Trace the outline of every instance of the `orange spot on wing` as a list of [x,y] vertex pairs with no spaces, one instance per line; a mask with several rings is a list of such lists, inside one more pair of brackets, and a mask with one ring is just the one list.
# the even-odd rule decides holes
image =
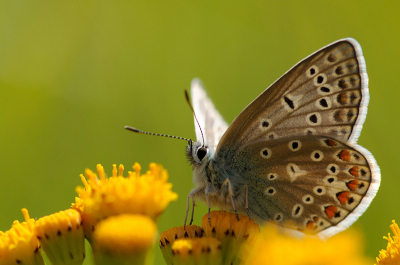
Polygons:
[[334,217],[337,211],[337,207],[333,206],[329,206],[325,208],[325,212],[328,218],[330,219]]
[[310,230],[314,230],[315,229],[314,222],[310,221],[307,223],[307,229]]
[[346,104],[347,100],[347,98],[348,98],[346,93],[342,93],[338,98],[339,102],[342,104]]
[[359,167],[357,166],[352,167],[349,171],[349,173],[355,177],[359,177]]
[[342,150],[338,155],[339,158],[344,161],[350,161],[351,158],[350,153],[348,150]]
[[314,222],[316,222],[320,219],[316,216],[313,218]]
[[328,146],[332,147],[337,146],[337,142],[334,141],[330,139],[326,139],[325,142]]
[[341,192],[337,194],[337,197],[341,204],[343,205],[347,203],[350,197],[350,193],[346,191],[345,192]]
[[360,183],[356,180],[353,180],[351,181],[346,184],[347,186],[351,191],[355,191],[359,184]]

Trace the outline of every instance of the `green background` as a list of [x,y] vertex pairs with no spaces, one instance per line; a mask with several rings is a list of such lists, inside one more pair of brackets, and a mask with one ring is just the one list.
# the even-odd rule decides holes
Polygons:
[[[68,208],[74,199],[76,186],[82,184],[78,176],[88,167],[93,169],[100,162],[110,175],[112,163],[123,164],[128,171],[136,160],[145,171],[151,161],[163,164],[170,174],[170,180],[180,197],[168,207],[159,222],[159,231],[183,224],[186,197],[192,187],[191,168],[185,158],[186,142],[134,134],[123,129],[123,125],[131,125],[147,131],[195,138],[193,117],[184,99],[183,90],[189,88],[193,77],[201,78],[218,109],[229,124],[243,108],[294,64],[316,50],[340,38],[352,37],[359,41],[363,49],[369,76],[371,97],[368,114],[359,143],[371,151],[381,168],[382,182],[379,192],[369,208],[354,226],[365,232],[367,254],[374,258],[386,244],[381,236],[387,235],[392,218],[400,221],[398,202],[400,198],[399,147],[400,89],[398,80],[400,56],[399,49],[400,3],[393,1],[256,1],[250,2],[216,1],[52,1],[37,3],[25,1],[1,1],[0,6],[0,202],[0,231],[9,229],[13,220],[23,220],[20,208],[27,207],[32,217],[38,218]],[[207,209],[202,206],[196,210],[196,224]],[[157,249],[156,264],[162,264],[160,253]],[[91,264],[89,253],[85,264]]]

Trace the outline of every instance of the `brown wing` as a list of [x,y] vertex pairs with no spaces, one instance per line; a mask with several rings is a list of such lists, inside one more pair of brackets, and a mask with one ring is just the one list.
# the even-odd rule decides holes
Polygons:
[[298,136],[270,141],[258,141],[244,146],[233,155],[231,165],[234,172],[241,176],[248,187],[249,208],[252,216],[258,221],[274,220],[280,224],[296,230],[319,233],[323,238],[349,227],[366,209],[375,195],[380,183],[379,169],[374,159],[370,153],[362,148],[349,146],[331,138],[316,136]]
[[343,39],[329,45],[316,52],[297,64],[273,84],[241,112],[229,127],[221,139],[217,148],[217,153],[224,158],[233,153],[238,147],[254,141],[278,139],[298,135],[322,135],[353,144],[357,142],[366,114],[369,97],[368,90],[368,80],[361,49],[358,43],[352,39]]

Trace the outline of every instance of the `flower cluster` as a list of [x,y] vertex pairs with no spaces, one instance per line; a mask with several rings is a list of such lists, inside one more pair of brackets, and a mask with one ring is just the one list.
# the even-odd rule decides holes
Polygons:
[[[95,264],[153,264],[155,247],[157,242],[167,265],[196,265],[249,265],[266,264],[281,265],[323,264],[362,265],[372,263],[362,253],[362,240],[358,233],[350,229],[324,241],[309,236],[299,239],[281,233],[275,224],[266,224],[261,228],[249,217],[221,211],[213,211],[203,216],[200,226],[192,225],[171,228],[159,235],[157,231],[157,221],[171,201],[177,200],[177,194],[172,191],[172,184],[168,182],[168,172],[160,165],[151,162],[148,171],[141,175],[141,166],[135,162],[127,177],[123,177],[124,167],[114,165],[111,176],[107,177],[103,167],[97,165],[97,174],[87,169],[81,177],[84,187],[77,187],[78,196],[70,209],[34,220],[29,215],[27,209],[22,209],[25,222],[14,221],[11,229],[5,232],[0,232],[0,264],[8,265],[15,264],[44,265],[42,250],[51,264],[67,265],[81,265],[85,257],[84,239],[88,240],[92,247]],[[381,250],[376,265],[389,265],[400,264],[400,229],[394,221],[390,227],[395,236],[384,237],[388,242],[386,250]]]
[[108,178],[101,164],[97,166],[97,174],[88,169],[85,171],[86,179],[82,174],[81,177],[84,186],[76,189],[79,195],[70,209],[41,218],[36,221],[30,218],[27,209],[22,210],[26,221],[21,223],[15,221],[12,228],[5,232],[0,232],[0,264],[8,265],[15,264],[45,264],[40,249],[44,251],[50,263],[60,265],[81,265],[85,257],[84,238],[88,240],[92,246],[96,264],[152,264],[153,256],[153,249],[158,236],[156,222],[159,216],[166,208],[170,202],[176,200],[178,196],[172,190],[172,184],[168,182],[168,172],[160,165],[151,162],[148,172],[141,174],[141,166],[135,162],[133,171],[129,171],[127,177],[123,177],[124,166],[113,165],[112,176]]

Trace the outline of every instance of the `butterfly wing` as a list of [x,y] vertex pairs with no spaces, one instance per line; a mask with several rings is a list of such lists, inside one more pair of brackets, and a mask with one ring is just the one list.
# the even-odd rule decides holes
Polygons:
[[[223,119],[222,117],[216,109],[210,98],[207,95],[202,83],[199,79],[196,78],[191,81],[191,92],[192,104],[197,118],[199,122],[200,126],[203,131],[204,135],[204,140],[207,146],[214,152],[216,148],[218,143],[228,127],[227,123]],[[195,120],[195,130],[196,134],[197,142],[201,142],[203,141],[200,129]]]
[[368,81],[365,64],[360,45],[353,39],[348,38],[330,44],[301,61],[297,64],[274,83],[240,113],[223,136],[217,150],[223,156],[229,155],[240,146],[257,140],[269,140],[283,138],[298,135],[323,135],[348,143],[355,144],[358,138],[366,115],[369,98]]
[[322,237],[327,237],[345,229],[353,223],[368,207],[379,186],[379,169],[371,154],[367,151],[355,148],[331,138],[319,136],[297,136],[271,141],[258,141],[243,146],[232,158],[233,171],[243,177],[248,186],[249,209],[253,218],[263,221],[273,220],[292,229],[317,233]]
[[[214,162],[215,167],[224,165],[224,172],[217,174],[217,178],[227,177],[241,197],[236,200],[243,203],[243,186],[248,185],[249,207],[256,219],[264,221],[272,219],[286,225],[290,222],[295,230],[311,230],[322,237],[330,236],[344,229],[353,223],[370,204],[379,186],[380,180],[380,171],[373,156],[365,149],[356,144],[366,115],[369,98],[368,81],[364,59],[359,45],[354,39],[343,39],[328,45],[301,61],[281,77],[240,113],[223,135],[217,147]],[[222,178],[215,181],[222,182]]]

